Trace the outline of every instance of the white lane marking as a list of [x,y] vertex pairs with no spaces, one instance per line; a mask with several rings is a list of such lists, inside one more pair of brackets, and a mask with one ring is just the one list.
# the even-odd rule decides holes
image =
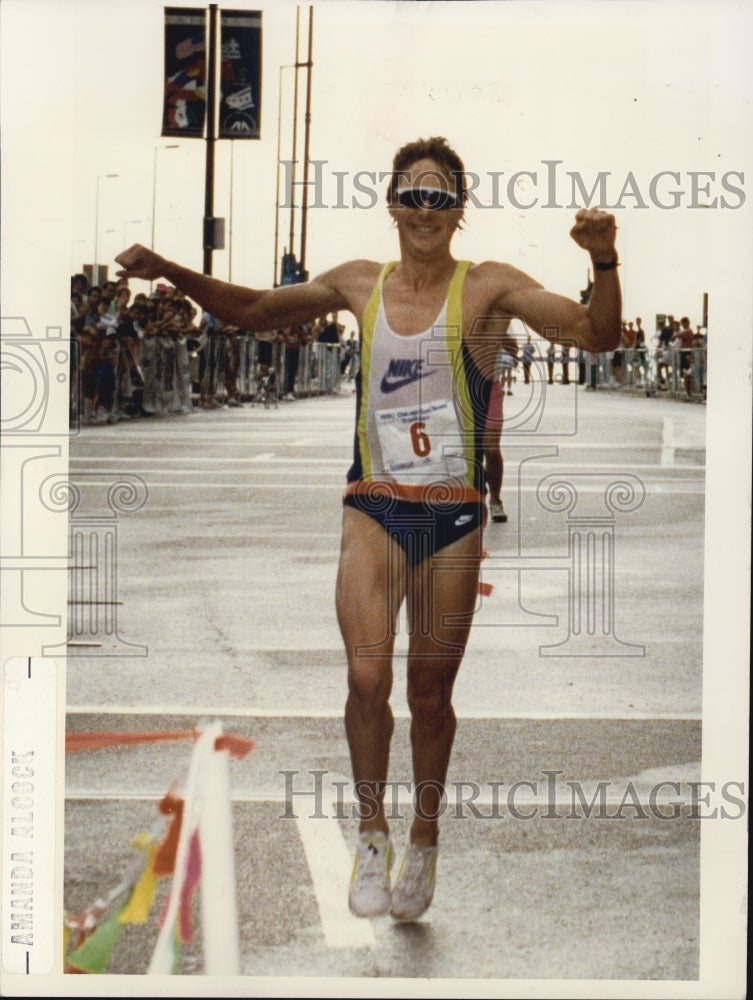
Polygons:
[[[611,465],[579,463],[563,475],[582,470],[620,474],[628,471],[645,472],[651,476],[650,482],[652,486],[664,482],[694,482],[703,480],[705,468],[702,464],[674,464],[668,469],[655,464],[649,465],[623,463]],[[186,468],[179,462],[173,467],[168,463],[153,469],[135,470],[137,474],[152,476],[168,475],[185,477],[194,483],[200,477],[208,480],[210,476],[247,476],[257,471],[247,468],[222,468],[218,469]],[[314,463],[303,462],[300,468],[293,468],[293,463],[287,462],[279,463],[285,468],[273,469],[280,483],[288,482],[286,476],[319,476],[324,483],[330,480],[332,474],[325,469],[314,467]],[[544,471],[557,470],[557,466],[548,466],[535,470],[530,470],[519,479],[536,484]],[[123,471],[115,462],[108,470],[105,462],[97,464],[97,469],[114,472]],[[582,488],[595,493],[602,492],[604,488],[583,484]],[[89,470],[71,466],[71,473],[86,475]],[[342,473],[344,463],[324,463]],[[693,476],[682,478],[673,474],[677,472],[693,472]],[[530,490],[538,487],[535,485],[521,487]],[[249,466],[261,464],[256,462],[248,462]],[[265,480],[271,473],[265,472]],[[87,487],[87,483],[83,482],[80,486]],[[266,465],[275,466],[273,461]]]
[[[702,767],[701,761],[686,761],[665,765],[632,775],[622,775],[576,781],[551,772],[530,784],[491,782],[479,789],[475,783],[449,777],[445,786],[446,803],[445,816],[449,818],[465,818],[475,815],[474,810],[487,809],[491,811],[485,818],[503,818],[503,809],[511,804],[516,807],[572,807],[584,801],[612,805],[637,801],[642,805],[668,802],[684,793],[683,786],[701,781]],[[344,839],[338,816],[349,815],[358,802],[351,792],[340,788],[329,796],[324,789],[320,805],[323,813],[316,818],[296,816],[300,836],[305,850],[317,898],[322,898],[324,909],[335,923],[347,917],[350,922],[356,920],[347,909],[348,883],[353,861]],[[161,801],[165,791],[81,787],[68,780],[64,799],[68,801]],[[262,805],[290,806],[284,792],[265,790],[256,791],[236,788],[230,794],[231,802]],[[389,813],[392,818],[408,818],[412,805],[411,790],[398,782],[398,787],[388,788]],[[681,786],[679,792],[672,784]]]
[[[241,465],[254,464],[262,461],[277,465],[300,464],[305,466],[312,465],[342,465],[347,463],[347,459],[305,457],[307,458],[288,458],[276,456],[276,453],[265,452],[243,457],[201,456],[185,456],[174,454],[161,457],[119,456],[102,457],[76,456],[71,459],[71,464],[94,464],[98,467],[110,464],[116,466],[122,463],[134,463],[140,465],[157,464],[161,467],[168,467],[173,462],[177,467],[175,471],[189,463],[197,463],[201,466],[218,465]],[[188,472],[193,475],[198,470],[192,469]]]
[[[69,705],[65,713],[72,715],[104,714],[130,716],[176,716],[257,718],[326,719],[342,719],[342,709],[268,708],[228,706],[223,707],[159,705],[121,706],[108,703]],[[458,720],[488,721],[507,720],[543,721],[560,720],[656,721],[702,721],[702,713],[679,713],[636,712],[628,714],[619,714],[572,712],[515,711],[507,713],[491,713],[487,711],[461,711],[455,707]],[[409,710],[395,707],[392,712],[396,719],[410,719]]]
[[[197,463],[201,466],[218,465],[247,465],[264,461],[271,465],[288,466],[332,466],[341,467],[348,464],[349,459],[345,457],[322,458],[313,456],[296,456],[282,457],[273,453],[261,453],[249,457],[189,456],[174,454],[161,457],[123,456],[71,456],[70,467],[94,465],[98,468],[113,466],[117,468],[123,464],[148,465],[152,463],[169,469],[172,463],[177,467],[173,471],[181,471],[189,463]],[[578,462],[576,468],[621,471],[631,469],[660,470],[658,463],[630,463]],[[559,459],[551,461],[540,459],[536,464],[522,469],[522,473],[532,478],[544,468],[558,468],[561,463]],[[675,444],[672,440],[672,428],[670,428],[669,444],[663,440],[661,446],[662,457],[667,447],[674,451]],[[690,445],[682,450],[704,453],[706,447]],[[700,463],[676,467],[700,471],[704,466]],[[197,469],[185,469],[188,474],[194,475]],[[650,445],[636,450],[645,450],[658,447]],[[671,418],[665,418],[665,422],[671,422]],[[620,450],[628,450],[621,445]]]
[[[290,457],[280,456],[273,453],[239,457],[224,457],[220,454],[208,455],[181,455],[174,453],[161,457],[136,455],[126,456],[99,456],[73,455],[70,461],[96,463],[116,463],[120,462],[161,463],[172,460],[177,462],[226,463],[243,463],[257,461],[263,458],[272,460],[277,464],[297,463],[304,464],[314,463],[329,464],[348,460],[348,452],[343,452],[343,458]],[[560,450],[610,450],[617,446],[621,452],[634,451],[650,451],[663,446],[654,442],[612,444],[603,442],[563,442],[557,441],[552,444]],[[305,448],[309,447],[320,448],[321,444],[304,441],[291,441],[280,439],[273,443],[286,447]],[[687,450],[702,452],[706,450],[705,442],[687,444]],[[237,447],[236,442],[212,442],[212,447]],[[545,464],[545,457],[537,459],[537,465]],[[673,422],[673,417],[664,417],[664,422]],[[270,443],[269,436],[264,436],[264,442]],[[610,467],[600,462],[598,467]]]
[[662,435],[661,458],[661,465],[665,467],[674,465],[674,425],[673,418],[669,416],[663,417]]
[[[243,460],[244,468],[187,468],[180,459],[164,460],[158,468],[142,468],[140,462],[135,471],[149,477],[164,475],[181,476],[198,485],[212,486],[224,484],[215,479],[210,482],[200,483],[197,478],[241,476],[248,477],[256,471],[252,468],[262,464],[274,467],[280,482],[286,482],[285,476],[294,476],[298,479],[304,476],[314,477],[321,476],[323,482],[329,482],[331,475],[328,469],[336,470],[340,479],[348,462],[325,460],[277,460],[263,461],[261,456],[258,460]],[[666,481],[671,483],[679,480],[673,474],[682,472],[694,474],[692,479],[678,481],[704,482],[705,464],[676,464],[673,459],[675,446],[671,446],[662,458],[670,457],[671,461],[663,465],[634,463],[607,464],[597,463],[577,463],[570,471],[582,470],[621,474],[630,471],[649,475],[651,488],[665,481],[664,476],[671,468],[671,474]],[[542,464],[539,468],[524,471],[520,479],[528,481],[538,480],[546,472],[559,469],[559,465],[552,463]],[[120,462],[103,460],[96,462],[97,469],[101,471],[123,471]],[[87,474],[88,469],[71,461],[70,475]],[[581,489],[593,492],[601,492],[603,488],[581,485]],[[518,487],[514,489],[532,490],[537,487]]]
[[337,821],[299,817],[297,821],[299,835],[303,845],[312,880],[325,941],[328,948],[373,948],[375,944],[374,930],[369,920],[353,917],[348,908],[347,899],[349,880],[353,862],[343,836],[340,825]]
[[[177,481],[154,481],[150,479],[147,484],[149,489],[168,488],[192,491],[202,489],[219,490],[223,489],[248,491],[289,489],[289,482],[252,482],[247,479],[242,479],[235,482],[223,482],[219,481],[207,482],[201,482],[191,479],[184,479]],[[330,489],[342,492],[344,488],[344,483],[334,484],[328,481],[323,482],[305,483],[296,482],[295,490],[315,490]]]
[[[161,489],[172,489],[183,492],[186,503],[190,503],[191,495],[200,490],[242,490],[245,496],[251,491],[257,493],[263,491],[278,491],[291,488],[290,480],[273,482],[248,481],[243,479],[233,482],[201,482],[190,479],[159,481],[149,479],[147,486],[150,491]],[[705,481],[702,477],[697,480],[687,480],[676,482],[669,480],[665,483],[649,483],[647,489],[650,494],[666,496],[704,495],[706,491]],[[344,487],[344,482],[334,483],[329,480],[307,483],[300,481],[300,476],[296,473],[294,487],[296,491],[325,491],[342,494]],[[517,487],[516,492],[522,494],[534,494],[538,492],[538,487]],[[580,488],[582,493],[600,493],[604,490]],[[624,466],[622,472],[631,467]],[[675,470],[681,468],[674,465]]]

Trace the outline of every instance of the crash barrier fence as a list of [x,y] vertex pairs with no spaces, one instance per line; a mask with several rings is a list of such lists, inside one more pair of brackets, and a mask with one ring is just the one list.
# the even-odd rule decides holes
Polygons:
[[563,355],[559,353],[548,359],[536,359],[530,369],[530,377],[551,382],[577,383],[591,389],[605,389],[637,392],[652,397],[662,393],[674,398],[703,402],[706,396],[707,349],[652,348],[642,349],[623,348],[618,351],[598,354],[579,353],[577,357],[572,352],[567,362],[563,363]]
[[281,342],[259,340],[252,334],[243,333],[233,337],[208,334],[199,339],[167,336],[147,337],[140,341],[137,357],[130,343],[113,338],[104,356],[88,357],[76,340],[72,342],[72,356],[70,410],[71,422],[81,419],[86,423],[134,415],[188,412],[195,406],[237,405],[258,400],[275,402],[289,392],[291,365],[296,365],[291,392],[296,396],[338,395],[343,378],[354,378],[357,356],[347,357],[339,344],[309,342],[292,352]]
[[[97,359],[94,367],[73,341],[70,410],[72,423],[82,418],[84,423],[139,414],[163,414],[189,411],[195,406],[237,405],[246,402],[275,403],[288,394],[290,365],[297,363],[292,390],[294,396],[339,395],[343,379],[354,379],[359,363],[358,354],[348,358],[339,344],[308,343],[291,353],[282,342],[259,341],[253,334],[241,334],[231,339],[221,335],[207,335],[201,344],[186,338],[150,337],[141,341],[137,359],[125,343],[113,342],[109,359]],[[598,354],[572,353],[566,359],[560,351],[546,358],[535,357],[527,369],[527,378],[538,381],[576,383],[593,390],[604,389],[638,392],[650,397],[665,393],[668,397],[703,402],[706,397],[706,349],[626,349]],[[516,381],[523,377],[527,367],[520,361],[513,373]]]

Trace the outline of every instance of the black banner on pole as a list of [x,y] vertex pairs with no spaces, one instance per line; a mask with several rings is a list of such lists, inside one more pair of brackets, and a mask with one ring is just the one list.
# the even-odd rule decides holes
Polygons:
[[221,13],[221,62],[220,83],[219,138],[237,138],[260,139],[261,87],[261,31],[262,11],[233,11]]
[[165,12],[165,84],[162,135],[185,138],[194,137],[203,138],[206,113],[207,42],[206,12],[195,8],[182,8],[166,7]]

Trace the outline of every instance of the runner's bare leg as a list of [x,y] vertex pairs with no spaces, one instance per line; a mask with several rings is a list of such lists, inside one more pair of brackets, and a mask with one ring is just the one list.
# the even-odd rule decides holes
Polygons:
[[410,731],[414,774],[414,814],[410,834],[412,842],[424,847],[436,844],[443,789],[446,778],[456,727],[456,719],[452,703],[453,686],[467,642],[473,614],[478,598],[478,584],[481,555],[481,531],[477,530],[443,549],[409,572],[407,594],[410,636],[407,677],[409,706],[412,718]]
[[356,792],[360,808],[360,832],[378,831],[389,832],[384,810],[384,795],[394,721],[389,699],[392,687],[392,662],[397,616],[405,590],[405,555],[381,525],[363,513],[346,507],[343,512],[343,530],[336,593],[336,609],[348,659],[348,696],[345,708],[345,725]]

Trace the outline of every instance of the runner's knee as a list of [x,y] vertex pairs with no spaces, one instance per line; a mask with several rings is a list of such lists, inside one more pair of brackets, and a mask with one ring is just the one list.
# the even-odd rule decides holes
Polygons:
[[348,671],[348,688],[350,696],[360,703],[374,707],[386,704],[389,700],[392,687],[392,675],[391,668],[381,668],[377,667],[369,668],[360,665]]
[[447,684],[443,676],[435,674],[433,677],[409,678],[407,693],[408,705],[413,719],[427,725],[434,723],[440,725],[445,725],[448,712],[452,712],[451,700],[452,694],[452,684]]

